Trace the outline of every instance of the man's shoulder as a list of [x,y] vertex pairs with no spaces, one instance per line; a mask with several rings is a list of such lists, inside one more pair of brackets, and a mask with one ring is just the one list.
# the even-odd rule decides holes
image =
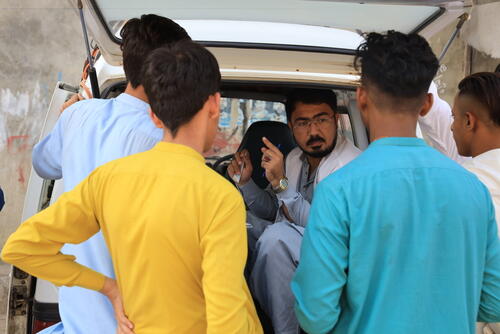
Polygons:
[[112,103],[113,99],[102,99],[92,98],[90,99],[86,99],[75,103],[64,110],[63,113],[71,113],[75,111],[88,110],[92,111],[96,109],[97,108],[106,106]]

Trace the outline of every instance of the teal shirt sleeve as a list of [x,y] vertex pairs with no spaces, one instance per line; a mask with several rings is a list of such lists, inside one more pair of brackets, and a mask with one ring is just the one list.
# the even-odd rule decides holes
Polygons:
[[500,241],[497,232],[497,227],[494,208],[490,198],[489,198],[489,211],[488,236],[485,265],[479,310],[478,315],[478,321],[485,322],[500,322]]
[[327,333],[333,329],[337,322],[341,312],[340,303],[340,298],[347,279],[346,269],[348,265],[349,231],[349,218],[343,189],[339,186],[332,186],[330,182],[326,187],[324,181],[316,188],[309,219],[302,243],[301,254],[301,260],[291,285],[293,293],[296,299],[295,311],[301,327],[307,332],[312,334],[321,333]]

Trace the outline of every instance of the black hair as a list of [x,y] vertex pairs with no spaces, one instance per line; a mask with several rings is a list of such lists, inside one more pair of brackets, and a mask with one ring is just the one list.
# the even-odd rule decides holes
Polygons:
[[500,64],[498,64],[495,70],[496,73],[500,73]]
[[191,41],[182,41],[154,50],[148,57],[144,64],[143,71],[143,83],[152,111],[159,118],[175,137],[179,128],[190,121],[202,108],[209,96],[219,92],[221,77],[217,61],[209,51],[200,45]]
[[170,19],[152,14],[142,15],[140,19],[136,18],[130,19],[123,27],[120,33],[122,40],[121,49],[123,53],[123,67],[127,79],[134,88],[142,84],[141,75],[142,66],[149,53],[160,46],[181,40],[190,38],[186,31],[176,23]]
[[314,104],[316,105],[324,103],[329,105],[335,114],[337,107],[337,97],[335,93],[331,90],[323,89],[295,89],[288,95],[285,106],[288,121],[291,121],[291,116],[298,102],[306,104]]
[[388,96],[398,99],[413,99],[423,97],[428,91],[429,86],[439,67],[439,62],[427,41],[417,34],[405,34],[390,30],[386,34],[374,33],[366,34],[365,41],[358,47],[354,61],[354,68],[361,72],[361,82],[368,87],[373,85]]
[[480,72],[468,76],[461,81],[458,86],[459,91],[457,95],[462,96],[466,95],[472,97],[475,101],[483,106],[488,112],[489,117],[496,126],[500,126],[500,73],[486,72]]

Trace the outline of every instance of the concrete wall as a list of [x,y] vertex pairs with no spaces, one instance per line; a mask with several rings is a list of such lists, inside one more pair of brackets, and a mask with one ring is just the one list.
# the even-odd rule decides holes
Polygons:
[[[42,123],[50,101],[51,93],[57,81],[61,80],[77,85],[85,55],[80,23],[77,14],[68,4],[67,0],[0,0],[0,185],[4,190],[7,203],[0,215],[0,246],[3,245],[8,235],[16,228],[20,221],[27,181],[31,168],[31,149],[38,139]],[[464,43],[460,40],[456,40],[445,57],[437,77],[440,94],[451,104],[459,81],[465,74],[468,56]],[[3,333],[3,318],[6,308],[8,266],[0,264],[0,333]],[[471,67],[473,71],[493,70],[500,61],[492,59],[478,52],[472,52],[472,62]],[[439,54],[454,28],[454,23],[442,32],[432,38],[430,42],[435,52]]]
[[[78,84],[85,55],[80,23],[76,12],[69,6],[69,2],[65,0],[0,0],[0,186],[4,191],[6,199],[6,206],[0,213],[0,246],[4,244],[5,240],[20,222],[26,188],[31,168],[31,148],[38,140],[41,128],[50,100],[53,88],[58,80],[63,80],[74,84]],[[4,332],[3,318],[6,311],[8,266],[0,264],[0,333]]]

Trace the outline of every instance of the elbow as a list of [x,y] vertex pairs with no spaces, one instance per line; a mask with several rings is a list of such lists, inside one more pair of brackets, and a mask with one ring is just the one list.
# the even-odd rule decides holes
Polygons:
[[19,247],[16,247],[16,242],[10,239],[8,239],[3,248],[0,255],[0,259],[4,262],[12,265],[17,266],[25,260],[27,256],[21,252],[20,253]]
[[[313,314],[302,309],[297,303],[295,306],[295,313],[302,329],[306,332],[310,334],[325,334],[331,332],[335,325],[337,317],[320,316],[317,314]],[[335,321],[331,321],[334,317]]]
[[0,259],[4,262],[10,264],[14,264],[16,261],[17,257],[11,248],[9,242],[7,242],[3,248],[0,255]]
[[38,176],[44,179],[55,180],[60,179],[62,178],[62,174],[60,170],[57,170],[48,166],[43,166],[39,160],[35,157],[34,153],[32,159],[32,164],[33,168]]
[[486,307],[482,307],[481,306],[478,314],[477,321],[482,322],[491,323],[495,323],[500,322],[500,307]]

